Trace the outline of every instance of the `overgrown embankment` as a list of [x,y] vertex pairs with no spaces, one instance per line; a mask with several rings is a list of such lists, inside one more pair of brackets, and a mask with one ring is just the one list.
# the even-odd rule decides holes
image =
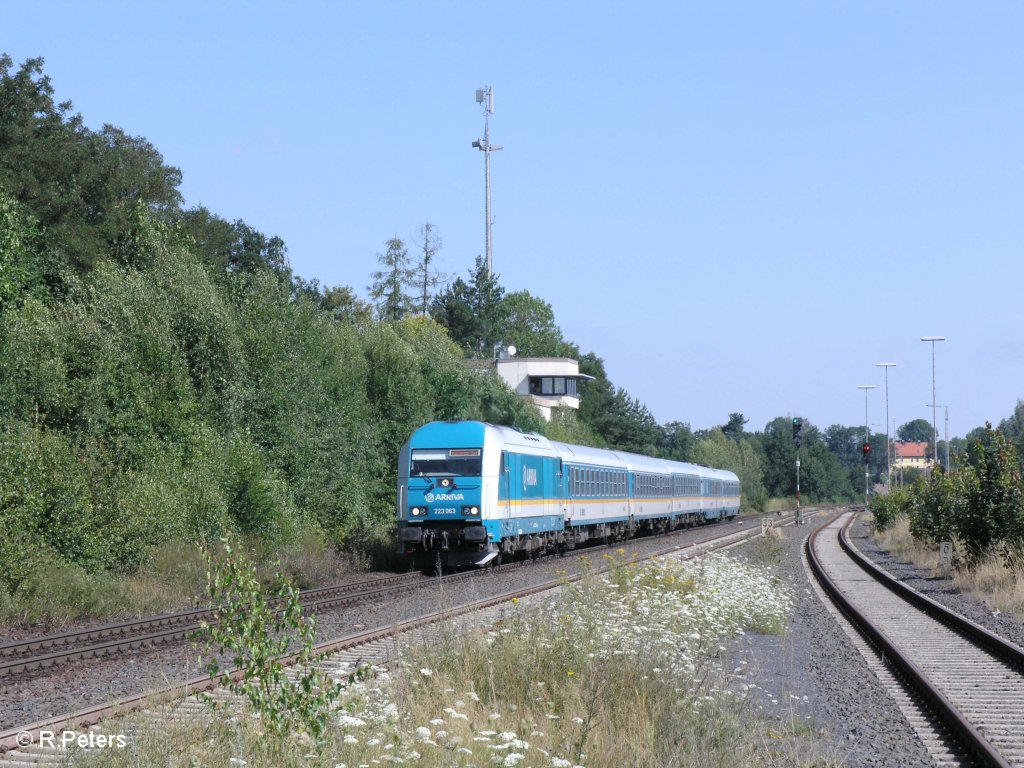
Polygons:
[[339,543],[383,534],[391,523],[397,450],[416,427],[431,419],[480,418],[540,428],[539,417],[493,376],[467,370],[461,352],[432,320],[417,317],[394,323],[340,323],[293,289],[290,279],[271,270],[217,272],[194,255],[180,230],[137,218],[131,249],[81,274],[64,274],[58,290],[32,281],[32,267],[46,260],[36,221],[8,197],[1,197],[6,224],[0,246],[4,275],[16,275],[22,283],[0,310],[0,525],[6,534],[0,542],[0,594],[14,595],[38,572],[58,566],[130,574],[145,564],[156,548],[170,541],[205,542],[229,533],[252,534],[271,549],[296,541],[306,531],[316,531]]

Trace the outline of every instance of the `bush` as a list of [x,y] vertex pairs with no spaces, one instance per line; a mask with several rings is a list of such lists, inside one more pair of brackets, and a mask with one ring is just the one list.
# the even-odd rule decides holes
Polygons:
[[952,540],[956,531],[957,521],[962,516],[963,497],[961,484],[958,478],[947,474],[941,467],[936,466],[928,479],[921,478],[912,485],[914,502],[910,512],[910,531],[915,538],[930,544]]
[[874,520],[874,528],[878,531],[886,530],[892,527],[897,520],[909,513],[912,500],[912,494],[909,488],[892,488],[888,494],[875,494],[871,499],[871,510]]
[[[235,554],[225,541],[223,556],[217,563],[210,561],[209,589],[211,604],[221,606],[210,623],[203,623],[211,649],[216,646],[216,654],[207,663],[207,671],[231,692],[245,699],[273,741],[272,748],[283,744],[287,738],[305,732],[318,743],[323,739],[335,701],[343,690],[341,684],[332,680],[324,670],[314,664],[315,623],[303,617],[298,591],[278,576],[269,596],[283,601],[282,610],[271,606],[254,564],[244,556]],[[279,659],[292,649],[293,643],[298,645],[294,677],[287,675]],[[222,672],[217,656],[228,655],[241,676],[236,680]],[[206,699],[215,708],[226,706],[212,697]]]
[[980,560],[994,545],[1010,543],[1016,545],[1024,540],[1024,485],[1021,478],[1021,471],[1015,446],[1000,432],[992,429],[990,424],[986,424],[986,433],[982,439],[971,444],[968,457],[969,467],[964,473],[964,497],[963,514],[958,517],[958,531],[968,551],[970,561]]

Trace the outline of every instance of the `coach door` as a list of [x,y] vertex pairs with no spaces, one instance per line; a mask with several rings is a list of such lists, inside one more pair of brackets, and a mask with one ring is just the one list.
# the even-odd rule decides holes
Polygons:
[[557,487],[560,481],[559,462],[555,459],[545,457],[542,461],[542,469],[543,507],[544,515],[550,516],[559,515]]
[[511,486],[512,468],[511,464],[514,457],[503,451],[501,454],[501,476],[499,480],[500,485],[499,500],[500,517],[507,519],[511,517],[511,496],[512,488]]

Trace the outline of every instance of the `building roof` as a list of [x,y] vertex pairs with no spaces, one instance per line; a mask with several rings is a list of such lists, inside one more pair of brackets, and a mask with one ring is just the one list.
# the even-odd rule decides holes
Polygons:
[[896,458],[918,458],[925,459],[928,446],[928,442],[895,442]]

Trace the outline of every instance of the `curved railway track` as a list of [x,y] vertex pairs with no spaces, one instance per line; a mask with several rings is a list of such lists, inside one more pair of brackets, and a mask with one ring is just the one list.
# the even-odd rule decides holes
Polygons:
[[954,743],[929,747],[938,763],[960,760],[960,764],[1007,767],[1024,765],[1024,651],[897,581],[860,554],[849,541],[847,531],[855,516],[847,514],[813,532],[805,549],[813,572],[833,601],[911,690],[928,712],[941,723],[941,729]]
[[[513,600],[556,588],[579,577],[562,575],[556,580],[543,582],[516,591],[490,597],[416,618],[318,644],[316,648],[317,655],[326,657],[326,663],[336,663],[339,652],[347,659],[354,653],[362,659],[373,658],[384,651],[373,652],[367,649],[376,644],[393,652],[395,645],[393,638],[400,633],[420,632],[431,624],[450,621],[456,617],[490,609]],[[75,713],[53,717],[0,732],[0,753],[25,747],[25,743],[18,743],[19,735],[27,732],[36,740],[41,730],[59,732],[63,729],[79,730],[90,727],[106,718],[151,704],[154,700],[185,695],[211,689],[215,684],[211,677],[200,677],[169,689],[126,697],[110,704],[92,707]],[[688,557],[734,546],[761,533],[761,528],[750,525],[740,530],[724,530],[718,527],[700,530],[711,534],[686,544]],[[635,560],[648,559],[680,552],[684,547],[674,542],[640,556]],[[476,571],[443,577],[446,582],[474,577],[483,572]],[[417,577],[424,586],[438,583],[436,579],[426,578],[416,574],[404,574],[402,580]],[[368,592],[364,591],[332,599],[363,599]],[[32,761],[32,751],[19,753],[19,757]],[[792,523],[792,516],[777,520],[776,524]],[[511,563],[498,568],[517,568],[521,563]],[[382,592],[396,588],[392,586],[369,591]],[[286,657],[281,660],[286,664],[294,662],[294,657]],[[194,630],[173,630],[186,633]],[[30,744],[29,750],[38,749]]]

